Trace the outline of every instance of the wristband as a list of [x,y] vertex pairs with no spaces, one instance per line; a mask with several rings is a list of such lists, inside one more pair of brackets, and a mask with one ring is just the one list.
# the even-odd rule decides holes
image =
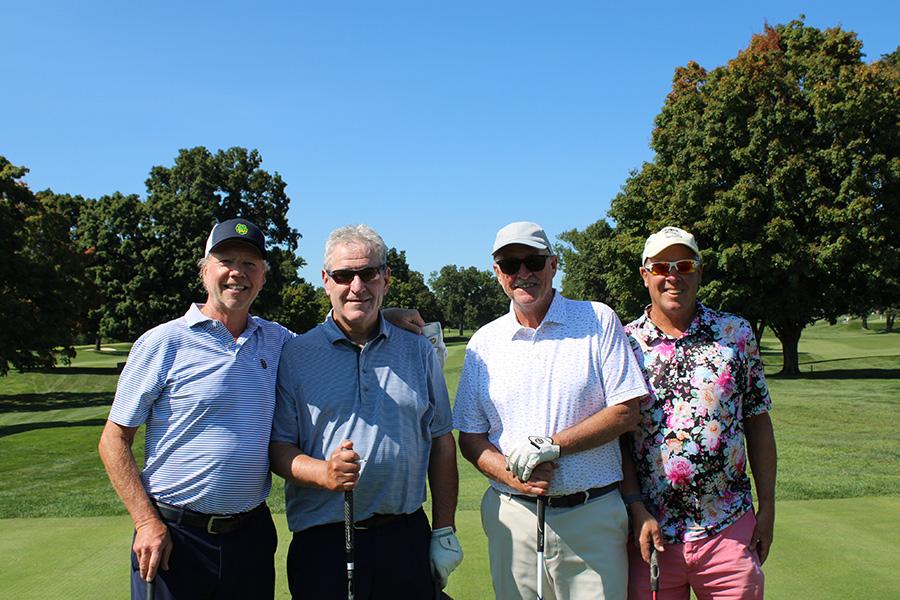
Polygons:
[[626,507],[628,507],[633,504],[637,502],[643,502],[643,496],[639,492],[635,494],[628,494],[623,497],[623,501]]

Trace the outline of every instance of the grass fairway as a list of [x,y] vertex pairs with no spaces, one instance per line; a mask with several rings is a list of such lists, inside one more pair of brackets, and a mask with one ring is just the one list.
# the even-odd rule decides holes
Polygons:
[[[818,324],[806,329],[800,342],[802,377],[785,379],[774,374],[781,365],[780,347],[776,339],[764,335],[762,346],[774,402],[773,417],[779,451],[778,506],[775,544],[766,566],[768,598],[891,598],[900,587],[900,573],[890,561],[900,554],[900,410],[900,335],[861,329],[857,323],[833,326]],[[4,598],[127,598],[131,523],[107,481],[95,448],[118,380],[114,366],[127,354],[127,343],[96,352],[82,347],[72,367],[0,378],[0,556],[0,595]],[[449,591],[457,600],[492,598],[485,542],[477,509],[487,481],[466,462],[460,461],[459,533],[467,558],[451,579]],[[453,397],[463,360],[465,340],[447,336],[450,354],[444,371]],[[290,539],[282,514],[275,514],[281,537],[277,567],[279,598],[287,598],[284,559]],[[268,502],[276,513],[283,511],[283,495],[278,481]],[[139,460],[144,440],[141,432],[135,445]]]

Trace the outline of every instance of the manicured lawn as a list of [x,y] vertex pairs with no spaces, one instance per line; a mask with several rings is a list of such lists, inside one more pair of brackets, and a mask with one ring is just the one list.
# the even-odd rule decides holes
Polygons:
[[[864,330],[855,322],[833,326],[821,323],[806,329],[800,344],[802,377],[785,379],[774,374],[781,365],[779,343],[767,334],[761,341],[774,402],[772,415],[779,449],[778,510],[777,536],[772,556],[766,566],[769,598],[889,598],[900,588],[900,573],[888,560],[900,554],[900,396],[900,334]],[[6,563],[0,571],[1,596],[13,598],[120,598],[126,596],[131,523],[108,483],[95,448],[116,387],[115,363],[124,360],[129,344],[118,344],[98,353],[82,347],[72,367],[0,378],[0,551]],[[450,594],[456,599],[492,598],[487,567],[486,545],[477,512],[486,479],[460,458],[461,491],[458,524],[466,559],[451,581]],[[453,397],[464,355],[465,340],[452,337],[455,332],[445,331],[450,354],[444,371]],[[282,514],[275,515],[281,534],[278,568],[281,597],[287,597],[283,565],[289,539]],[[277,513],[284,512],[281,482],[277,479],[268,503]],[[143,439],[140,433],[135,447],[140,461]]]

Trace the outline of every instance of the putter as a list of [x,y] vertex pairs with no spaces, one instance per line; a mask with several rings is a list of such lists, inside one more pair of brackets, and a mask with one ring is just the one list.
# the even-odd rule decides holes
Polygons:
[[354,521],[353,490],[347,490],[344,494],[345,543],[347,575],[347,594],[348,600],[354,600],[355,585],[354,568]]
[[155,579],[146,582],[146,600],[155,600]]
[[657,595],[659,587],[659,569],[657,551],[654,546],[651,546],[650,569],[650,587],[652,595],[652,600],[657,600]]
[[543,600],[543,585],[544,563],[544,544],[545,522],[545,510],[547,503],[546,497],[538,495],[537,500],[537,581],[536,585],[537,595],[537,600]]

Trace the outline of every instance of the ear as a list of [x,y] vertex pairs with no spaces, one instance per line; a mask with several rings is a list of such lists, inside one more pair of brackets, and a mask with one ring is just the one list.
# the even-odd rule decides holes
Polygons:
[[385,269],[384,273],[385,287],[385,293],[387,292],[390,287],[391,283],[391,270],[389,266],[386,266]]
[[639,268],[639,272],[641,276],[644,286],[644,287],[649,289],[649,282],[648,280],[650,275],[649,274],[647,270],[642,266],[640,267]]
[[322,269],[321,272],[321,276],[323,281],[323,285],[327,292],[328,290],[329,292],[330,282],[329,277],[324,269]]

